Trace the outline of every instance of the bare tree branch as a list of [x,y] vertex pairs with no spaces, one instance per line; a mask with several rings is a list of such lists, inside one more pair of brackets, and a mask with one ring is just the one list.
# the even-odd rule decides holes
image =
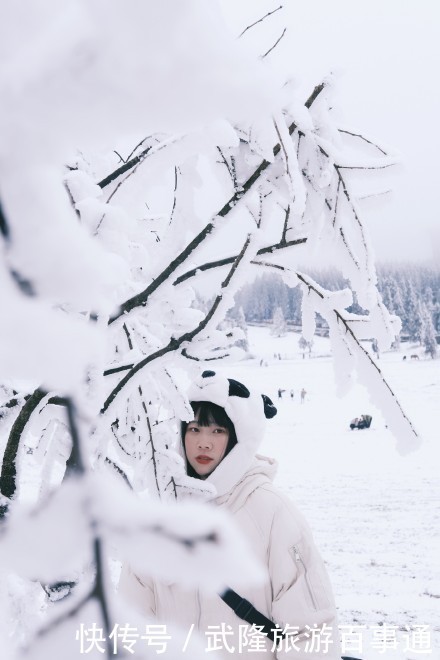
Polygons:
[[[231,257],[227,257],[223,259],[203,264],[183,274],[176,279],[172,284],[176,285],[196,275],[198,271],[204,271],[220,267],[231,263],[238,257],[233,256]],[[280,243],[264,248],[259,249],[256,256],[266,254],[270,254],[278,250],[284,249],[292,246],[306,243],[307,238],[302,238],[289,241],[281,239]],[[253,264],[258,262],[254,261],[250,261]]]
[[135,166],[143,161],[152,147],[148,147],[138,155],[125,163],[103,179],[97,184],[100,188],[104,188],[120,176]]
[[174,189],[173,204],[170,216],[169,225],[172,223],[174,215],[177,202],[177,197],[178,175],[178,170],[176,166],[174,168]]
[[380,151],[383,155],[388,155],[386,151],[381,148],[380,146],[364,137],[362,134],[358,134],[344,129],[339,129],[338,128],[339,132],[347,134],[351,136],[356,137],[362,140],[371,145]]
[[341,181],[338,177],[337,191],[336,189],[335,204],[333,218],[332,225],[333,223],[333,227],[335,227],[337,216],[338,205],[339,199],[339,194],[341,183]]
[[285,27],[281,35],[280,36],[270,49],[264,54],[260,57],[263,59],[271,52],[273,51],[280,42],[284,36],[287,30]]
[[108,457],[105,457],[105,462],[113,467],[113,468],[123,479],[129,488],[132,489],[131,483],[130,482],[126,474],[119,465],[118,465],[112,460]]
[[229,357],[229,353],[226,353],[219,356],[206,358],[201,358],[188,354],[187,350],[183,349],[181,352],[181,355],[186,358],[192,360],[199,362],[207,362],[221,360],[227,358],[225,357]]
[[256,25],[262,22],[267,18],[283,8],[283,5],[280,5],[279,7],[269,12],[265,15],[253,23],[248,26],[239,34],[238,38],[240,38],[250,29]]
[[395,163],[387,163],[382,165],[366,166],[362,166],[344,165],[338,164],[337,166],[339,170],[345,169],[352,170],[376,170],[385,169],[391,167],[395,165]]
[[141,404],[144,411],[146,420],[149,437],[148,445],[149,443],[151,446],[153,468],[155,479],[156,487],[159,498],[161,498],[161,493],[159,485],[158,476],[158,469],[156,458],[156,451],[154,443],[151,425],[149,416],[147,406],[143,397],[142,387],[139,385],[138,390],[141,400]]
[[111,375],[122,371],[126,371],[130,369],[134,366],[133,364],[129,364],[127,365],[123,365],[105,370],[103,374],[105,376]]
[[286,236],[288,228],[288,223],[290,215],[290,209],[291,211],[290,204],[289,204],[285,212],[285,217],[282,235],[279,246],[285,246],[287,245]]

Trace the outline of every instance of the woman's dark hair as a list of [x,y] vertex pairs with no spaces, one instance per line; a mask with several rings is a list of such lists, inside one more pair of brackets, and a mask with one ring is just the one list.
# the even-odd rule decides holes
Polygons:
[[[203,401],[189,402],[194,412],[194,419],[202,426],[208,426],[211,424],[216,424],[227,429],[229,433],[228,444],[223,458],[227,456],[228,454],[237,443],[237,438],[234,426],[230,419],[223,408],[211,402]],[[190,464],[186,458],[186,453],[185,451],[186,470],[188,476],[195,478],[201,478]],[[189,422],[181,422],[181,434],[183,446],[185,450],[184,439]]]

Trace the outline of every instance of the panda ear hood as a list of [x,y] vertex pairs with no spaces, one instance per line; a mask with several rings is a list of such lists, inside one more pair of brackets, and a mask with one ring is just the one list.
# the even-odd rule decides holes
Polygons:
[[201,375],[191,386],[188,393],[189,401],[205,401],[214,403],[222,407],[234,425],[238,443],[245,445],[255,452],[263,439],[267,419],[271,419],[277,414],[277,410],[270,398],[266,395],[253,392],[244,384],[236,380],[210,370],[206,370]]

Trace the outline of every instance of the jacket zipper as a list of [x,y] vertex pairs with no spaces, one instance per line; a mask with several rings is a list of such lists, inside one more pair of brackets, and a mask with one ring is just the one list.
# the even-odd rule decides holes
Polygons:
[[308,578],[308,574],[306,566],[302,557],[297,547],[298,546],[293,546],[293,549],[296,562],[301,564],[303,568],[303,571],[306,585],[312,602],[313,606],[316,611],[319,609],[317,605],[316,599]]

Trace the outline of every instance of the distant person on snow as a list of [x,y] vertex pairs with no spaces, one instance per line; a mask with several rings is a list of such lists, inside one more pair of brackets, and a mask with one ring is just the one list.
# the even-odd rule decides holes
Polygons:
[[283,389],[279,388],[278,391],[278,398],[281,399],[282,399],[282,394],[286,391]]
[[294,391],[292,388],[290,391],[290,396],[293,401],[294,398]]
[[[216,489],[210,503],[228,511],[264,568],[266,579],[264,584],[235,592],[233,583],[221,595],[198,591],[188,591],[173,583],[167,583],[136,573],[127,565],[123,566],[118,590],[147,617],[156,617],[158,622],[179,624],[188,630],[193,624],[203,639],[212,626],[228,630],[228,647],[238,653],[239,639],[243,639],[243,626],[249,632],[252,624],[261,625],[254,617],[263,617],[265,633],[275,627],[275,622],[283,629],[294,631],[294,639],[274,642],[263,633],[259,633],[258,659],[272,660],[287,656],[298,660],[341,660],[335,605],[327,573],[307,523],[288,497],[276,489],[272,482],[277,468],[276,460],[255,454],[263,438],[266,421],[276,414],[276,408],[268,397],[249,390],[244,384],[211,371],[204,371],[188,393],[194,417],[189,423],[182,422],[182,453],[186,462],[186,473],[195,479],[205,480]],[[309,654],[310,627],[318,634],[331,635],[329,645],[324,644]],[[232,653],[225,647],[220,645],[219,658],[230,658]]]
[[301,403],[304,403],[307,392],[306,391],[303,387],[300,394],[301,396]]

